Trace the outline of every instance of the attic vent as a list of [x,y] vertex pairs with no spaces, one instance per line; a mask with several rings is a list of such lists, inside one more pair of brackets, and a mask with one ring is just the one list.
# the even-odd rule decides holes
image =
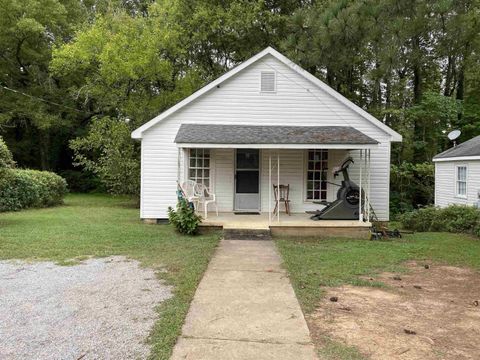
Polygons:
[[263,92],[275,92],[276,90],[276,75],[274,71],[262,71],[261,73],[260,86],[260,91]]

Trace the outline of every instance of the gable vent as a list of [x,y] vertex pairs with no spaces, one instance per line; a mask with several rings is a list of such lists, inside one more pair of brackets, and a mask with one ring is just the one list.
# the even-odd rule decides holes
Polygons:
[[274,71],[263,71],[261,72],[260,81],[260,91],[263,92],[275,92],[276,90],[276,75]]

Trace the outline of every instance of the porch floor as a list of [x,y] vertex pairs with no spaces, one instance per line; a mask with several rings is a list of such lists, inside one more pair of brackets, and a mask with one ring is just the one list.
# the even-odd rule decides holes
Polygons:
[[356,220],[326,220],[314,221],[310,219],[311,214],[301,213],[292,213],[290,216],[281,212],[279,221],[277,221],[277,217],[272,215],[272,219],[270,225],[268,213],[262,213],[258,215],[238,215],[231,212],[223,212],[216,216],[215,212],[210,212],[207,219],[203,219],[201,226],[210,227],[222,227],[225,229],[269,229],[273,227],[298,228],[367,228],[371,227],[371,222],[360,222]]

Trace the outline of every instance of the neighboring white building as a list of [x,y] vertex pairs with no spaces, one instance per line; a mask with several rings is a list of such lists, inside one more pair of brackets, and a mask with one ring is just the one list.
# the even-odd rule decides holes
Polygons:
[[[350,174],[358,184],[362,181],[368,199],[380,220],[389,220],[390,142],[402,141],[399,134],[273,49],[269,47],[233,69],[137,129],[132,134],[132,138],[141,140],[141,202],[140,217],[144,219],[163,219],[167,217],[167,208],[176,204],[177,183],[189,178],[206,184],[216,196],[220,212],[249,211],[272,212],[271,183],[289,184],[292,213],[303,213],[323,207],[311,202],[321,200],[334,201],[338,187],[331,182],[339,183],[342,179],[333,179],[332,170],[348,155],[356,160]],[[246,169],[241,164],[247,158],[251,160]]]
[[435,205],[442,207],[454,204],[477,205],[480,198],[480,136],[478,136],[445,151],[437,155],[433,158],[435,165]]

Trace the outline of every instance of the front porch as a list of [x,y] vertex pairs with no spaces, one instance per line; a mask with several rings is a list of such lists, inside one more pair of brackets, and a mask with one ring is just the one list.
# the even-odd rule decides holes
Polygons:
[[236,214],[233,212],[221,212],[217,217],[215,213],[209,213],[208,218],[203,220],[201,224],[201,231],[212,229],[231,230],[229,229],[242,230],[263,230],[270,231],[273,236],[306,237],[314,236],[322,238],[331,237],[368,238],[371,225],[369,221],[361,222],[357,220],[326,220],[314,221],[310,219],[311,214],[301,213],[293,213],[289,215],[281,213],[273,219],[269,219],[269,213],[261,213],[257,215],[245,214]]

